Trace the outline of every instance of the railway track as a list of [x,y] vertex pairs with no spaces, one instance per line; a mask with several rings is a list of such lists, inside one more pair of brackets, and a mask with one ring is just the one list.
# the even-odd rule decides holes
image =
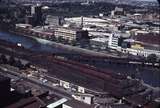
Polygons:
[[[16,56],[20,58],[22,57],[24,60],[24,58],[32,63],[44,68],[48,69],[50,73],[54,75],[55,74],[54,72],[61,74],[70,74],[68,75],[72,74],[70,73],[77,74],[78,77],[80,73],[81,74],[83,78],[83,75],[90,76],[96,78],[100,80],[104,83],[104,89],[105,91],[110,93],[113,97],[114,96],[118,98],[121,98],[126,96],[130,96],[141,93],[146,90],[145,89],[145,88],[138,83],[137,81],[126,78],[126,76],[125,76],[114,74],[110,71],[101,70],[94,67],[88,66],[84,64],[82,64],[78,62],[62,59],[57,58],[53,57],[54,56],[50,54],[46,54],[42,53],[43,54],[33,53],[29,52],[29,55],[27,54],[27,50],[25,50],[26,53],[24,54],[25,53],[18,54],[20,53],[16,52]],[[94,87],[95,86],[97,85],[93,83]],[[23,48],[22,52],[24,50]],[[9,52],[8,53],[9,55]],[[71,76],[72,78],[72,75]]]
[[[105,92],[109,91],[112,95],[119,97],[124,95],[122,94],[129,96],[127,95],[132,95],[132,94],[141,92],[145,90],[145,88],[138,84],[140,83],[140,82],[136,80],[128,79],[123,76],[124,77],[119,77],[122,75],[118,75],[120,76],[115,78],[111,76],[113,75],[112,74],[108,75],[107,73],[102,73],[97,70],[96,72],[95,68],[86,66],[81,64],[82,65],[77,65],[75,62],[59,59],[47,56],[49,57],[45,58],[49,60],[47,61],[52,64],[49,65],[52,65],[54,70],[58,72],[59,73],[64,73],[69,74],[69,72],[77,73],[78,74],[79,72],[102,80],[103,82],[104,80],[104,89],[107,91]],[[129,93],[128,94],[126,93],[125,92],[125,91]],[[107,89],[105,89],[106,87]],[[120,94],[122,95],[119,95]]]

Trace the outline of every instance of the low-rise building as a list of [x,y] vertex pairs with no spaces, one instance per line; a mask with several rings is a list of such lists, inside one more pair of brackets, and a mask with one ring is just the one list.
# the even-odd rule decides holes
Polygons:
[[69,42],[74,40],[74,41],[89,40],[88,31],[83,30],[79,29],[65,28],[56,28],[55,31],[55,37],[57,38],[61,38],[65,40],[68,40]]
[[85,88],[80,86],[78,86],[78,92],[81,93],[85,93]]
[[93,104],[94,95],[89,94],[85,94],[78,93],[74,94],[72,96],[74,99],[87,104],[89,105]]
[[109,42],[108,38],[104,38],[106,37],[102,38],[94,38],[90,40],[90,43],[92,47],[102,49],[106,49],[107,46],[108,48],[108,40]]
[[62,80],[60,80],[60,86],[66,88],[64,89],[69,89],[70,87],[70,83]]
[[20,24],[22,23],[14,25],[16,26],[16,29],[28,29],[26,28],[31,29],[32,27],[32,25],[28,24]]
[[80,102],[76,100],[68,100],[68,101],[64,103],[62,108],[95,108],[97,106],[95,105],[89,105],[82,102]]
[[140,34],[136,36],[133,37],[134,41],[130,42],[131,46],[127,48],[129,49],[127,50],[130,54],[131,53],[135,55],[139,55],[147,57],[148,55],[153,54],[157,54],[155,55],[160,56],[160,41],[159,34],[153,34],[150,33],[146,34]]
[[60,16],[57,16],[47,15],[45,23],[49,25],[58,26],[60,26],[64,24],[64,18]]

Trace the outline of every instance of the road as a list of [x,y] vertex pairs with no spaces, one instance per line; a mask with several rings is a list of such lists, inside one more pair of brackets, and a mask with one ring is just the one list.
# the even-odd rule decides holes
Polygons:
[[43,86],[47,88],[53,93],[58,96],[63,97],[69,100],[74,99],[71,97],[72,93],[67,91],[63,89],[61,89],[57,87],[55,87],[46,83],[44,83],[36,79],[30,78],[23,74],[21,74],[18,72],[14,70],[7,68],[3,66],[0,66],[0,70],[2,70],[2,72],[6,74],[6,73],[14,76],[18,76],[18,77],[23,79],[24,80],[28,81],[32,83],[37,84],[40,86]]

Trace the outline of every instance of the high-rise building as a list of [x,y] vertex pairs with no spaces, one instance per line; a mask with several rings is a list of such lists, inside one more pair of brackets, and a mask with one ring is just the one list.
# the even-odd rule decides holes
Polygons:
[[[43,23],[43,19],[42,6],[40,5],[34,5],[30,7],[30,16],[29,14],[26,18],[27,21],[32,20],[34,21],[31,21],[33,26],[36,26],[44,24]],[[32,18],[33,16],[33,20]],[[29,16],[29,17],[28,18],[28,16]],[[29,24],[30,24],[30,23],[29,22]]]
[[39,6],[39,5],[35,7],[35,16],[36,22],[35,20],[36,24],[37,25],[42,25],[43,24],[42,17],[43,13],[42,15],[42,6]]
[[119,37],[117,34],[113,34],[109,37],[109,41],[108,46],[111,48],[116,49],[118,47],[118,43]]

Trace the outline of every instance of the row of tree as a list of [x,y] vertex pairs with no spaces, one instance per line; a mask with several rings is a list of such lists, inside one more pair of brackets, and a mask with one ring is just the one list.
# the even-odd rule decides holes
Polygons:
[[29,63],[25,64],[22,63],[20,59],[15,59],[15,57],[11,56],[8,58],[4,55],[2,54],[0,57],[0,64],[8,64],[12,66],[17,67],[20,69],[24,69],[30,66]]
[[156,63],[158,63],[160,67],[160,58],[155,54],[151,54],[149,55],[145,58],[143,58],[144,62],[151,63],[154,65]]

